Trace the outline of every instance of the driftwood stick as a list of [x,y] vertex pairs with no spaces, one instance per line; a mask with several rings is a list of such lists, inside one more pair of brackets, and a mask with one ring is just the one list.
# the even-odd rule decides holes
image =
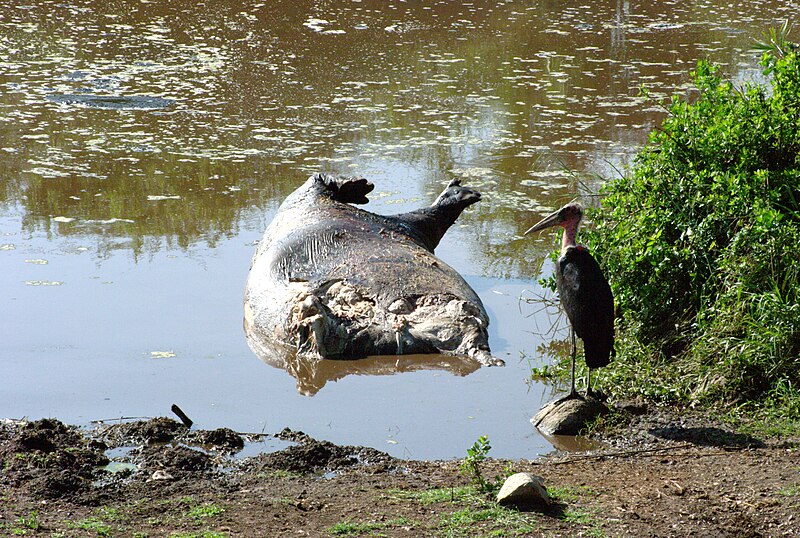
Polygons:
[[193,422],[180,408],[177,404],[172,404],[171,409],[173,413],[177,415],[186,427],[190,429],[193,424]]

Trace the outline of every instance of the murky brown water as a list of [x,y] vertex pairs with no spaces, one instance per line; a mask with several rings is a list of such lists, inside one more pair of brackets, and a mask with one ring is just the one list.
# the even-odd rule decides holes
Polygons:
[[[371,445],[408,458],[444,458],[462,455],[480,434],[488,434],[496,456],[528,457],[551,449],[527,420],[551,394],[551,388],[526,383],[529,366],[548,362],[540,347],[552,339],[552,318],[542,308],[518,300],[541,293],[533,281],[555,238],[523,239],[518,235],[546,209],[597,189],[596,175],[609,176],[625,164],[663,115],[660,108],[637,97],[643,85],[657,98],[686,91],[687,73],[702,56],[721,62],[736,82],[759,77],[756,55],[747,49],[765,30],[800,14],[798,2],[498,2],[432,3],[393,1],[290,2],[18,1],[0,0],[0,357],[6,380],[0,399],[0,416],[56,416],[77,424],[117,416],[166,414],[176,402],[202,427],[229,426],[242,431],[276,431],[286,425],[332,441]],[[509,363],[505,369],[421,369],[411,362],[388,376],[380,364],[349,364],[298,381],[258,361],[246,346],[242,329],[242,291],[254,245],[282,198],[316,170],[366,175],[377,185],[369,210],[390,214],[429,203],[447,180],[459,176],[486,195],[446,237],[436,253],[463,274],[483,298],[492,319],[492,348]]]

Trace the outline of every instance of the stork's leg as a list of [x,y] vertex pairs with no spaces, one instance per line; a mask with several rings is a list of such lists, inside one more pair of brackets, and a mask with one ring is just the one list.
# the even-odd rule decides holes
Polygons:
[[574,329],[571,325],[570,327],[572,346],[572,352],[571,375],[571,389],[569,397],[573,397],[577,395],[575,383],[576,352],[576,338]]
[[588,397],[592,397],[593,393],[591,389],[590,378],[591,373],[591,369],[587,365],[586,384],[586,396]]

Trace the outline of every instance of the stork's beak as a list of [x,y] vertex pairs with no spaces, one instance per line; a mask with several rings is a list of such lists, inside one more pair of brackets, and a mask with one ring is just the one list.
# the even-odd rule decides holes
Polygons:
[[526,231],[525,231],[523,235],[526,235],[532,232],[536,232],[547,228],[561,224],[563,221],[559,210],[553,213],[546,217]]

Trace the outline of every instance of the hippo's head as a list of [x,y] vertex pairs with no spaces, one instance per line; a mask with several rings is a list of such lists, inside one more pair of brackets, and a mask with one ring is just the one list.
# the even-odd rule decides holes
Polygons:
[[452,206],[458,207],[462,209],[479,201],[482,198],[480,192],[469,187],[461,186],[461,179],[452,179],[445,189],[432,204],[433,207]]

